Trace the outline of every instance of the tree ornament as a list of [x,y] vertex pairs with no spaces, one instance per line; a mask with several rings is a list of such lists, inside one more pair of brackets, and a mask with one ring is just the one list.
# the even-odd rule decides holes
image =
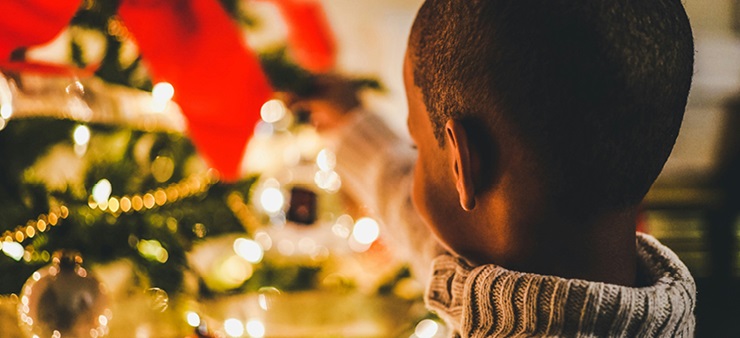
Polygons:
[[81,266],[82,258],[78,253],[71,251],[59,251],[55,253],[51,264],[33,273],[23,286],[18,307],[19,317],[19,325],[28,337],[53,337],[57,338],[68,337],[102,337],[108,334],[109,330],[108,325],[112,315],[108,305],[108,299],[103,285]]

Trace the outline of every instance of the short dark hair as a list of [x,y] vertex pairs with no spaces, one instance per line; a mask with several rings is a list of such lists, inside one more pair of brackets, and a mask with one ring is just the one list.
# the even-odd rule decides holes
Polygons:
[[449,118],[483,120],[488,129],[504,125],[509,127],[505,132],[532,151],[551,197],[590,208],[622,208],[640,203],[660,172],[672,149],[682,121],[693,72],[694,47],[690,24],[680,0],[427,0],[418,12],[409,43],[409,54],[412,59],[414,83],[420,88],[440,145],[444,144],[443,126]]

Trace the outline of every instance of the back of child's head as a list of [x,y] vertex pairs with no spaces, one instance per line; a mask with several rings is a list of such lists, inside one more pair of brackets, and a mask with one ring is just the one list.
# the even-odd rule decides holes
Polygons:
[[450,117],[472,122],[516,142],[530,151],[549,200],[564,207],[615,210],[639,204],[659,174],[672,149],[682,121],[693,71],[693,39],[688,19],[679,0],[427,0],[418,13],[411,36],[409,54],[413,64],[414,83],[420,88],[440,145],[444,144],[444,124]]

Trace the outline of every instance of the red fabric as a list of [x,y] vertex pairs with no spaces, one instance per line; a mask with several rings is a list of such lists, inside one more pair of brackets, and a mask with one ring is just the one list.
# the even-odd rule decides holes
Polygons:
[[123,0],[118,14],[135,39],[145,62],[149,67],[155,82],[166,81],[172,84],[175,89],[174,100],[180,105],[187,120],[190,137],[196,147],[210,165],[219,171],[223,180],[230,181],[238,179],[241,160],[247,143],[259,118],[260,107],[272,96],[272,90],[257,58],[245,45],[242,33],[217,0]]
[[265,0],[273,2],[278,7],[288,25],[288,44],[291,52],[297,63],[307,70],[317,73],[327,72],[334,67],[336,59],[336,50],[334,38],[321,4],[314,0]]
[[2,0],[0,4],[0,60],[7,61],[12,51],[20,47],[25,47],[44,43],[51,40],[67,26],[80,5],[81,0]]

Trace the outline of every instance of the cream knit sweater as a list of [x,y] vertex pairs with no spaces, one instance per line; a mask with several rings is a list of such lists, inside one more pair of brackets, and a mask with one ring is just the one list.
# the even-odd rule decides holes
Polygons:
[[445,254],[435,259],[433,276],[425,298],[428,307],[435,312],[464,337],[551,336],[586,337],[692,337],[694,329],[695,284],[685,265],[666,247],[649,235],[638,234],[637,248],[647,287],[629,287],[511,271],[494,265],[470,267],[463,261]]
[[412,269],[427,285],[425,300],[428,308],[445,320],[453,336],[470,337],[546,336],[585,337],[692,337],[694,330],[695,283],[687,268],[671,250],[649,235],[638,233],[636,246],[644,287],[630,287],[511,271],[495,265],[469,266],[465,261],[443,252],[415,212],[410,200],[411,173],[415,159],[408,142],[401,140],[376,116],[362,112],[333,140],[337,155],[337,170],[341,175],[345,189],[357,200],[379,215],[383,222],[383,235],[394,244],[398,254],[411,263]]

